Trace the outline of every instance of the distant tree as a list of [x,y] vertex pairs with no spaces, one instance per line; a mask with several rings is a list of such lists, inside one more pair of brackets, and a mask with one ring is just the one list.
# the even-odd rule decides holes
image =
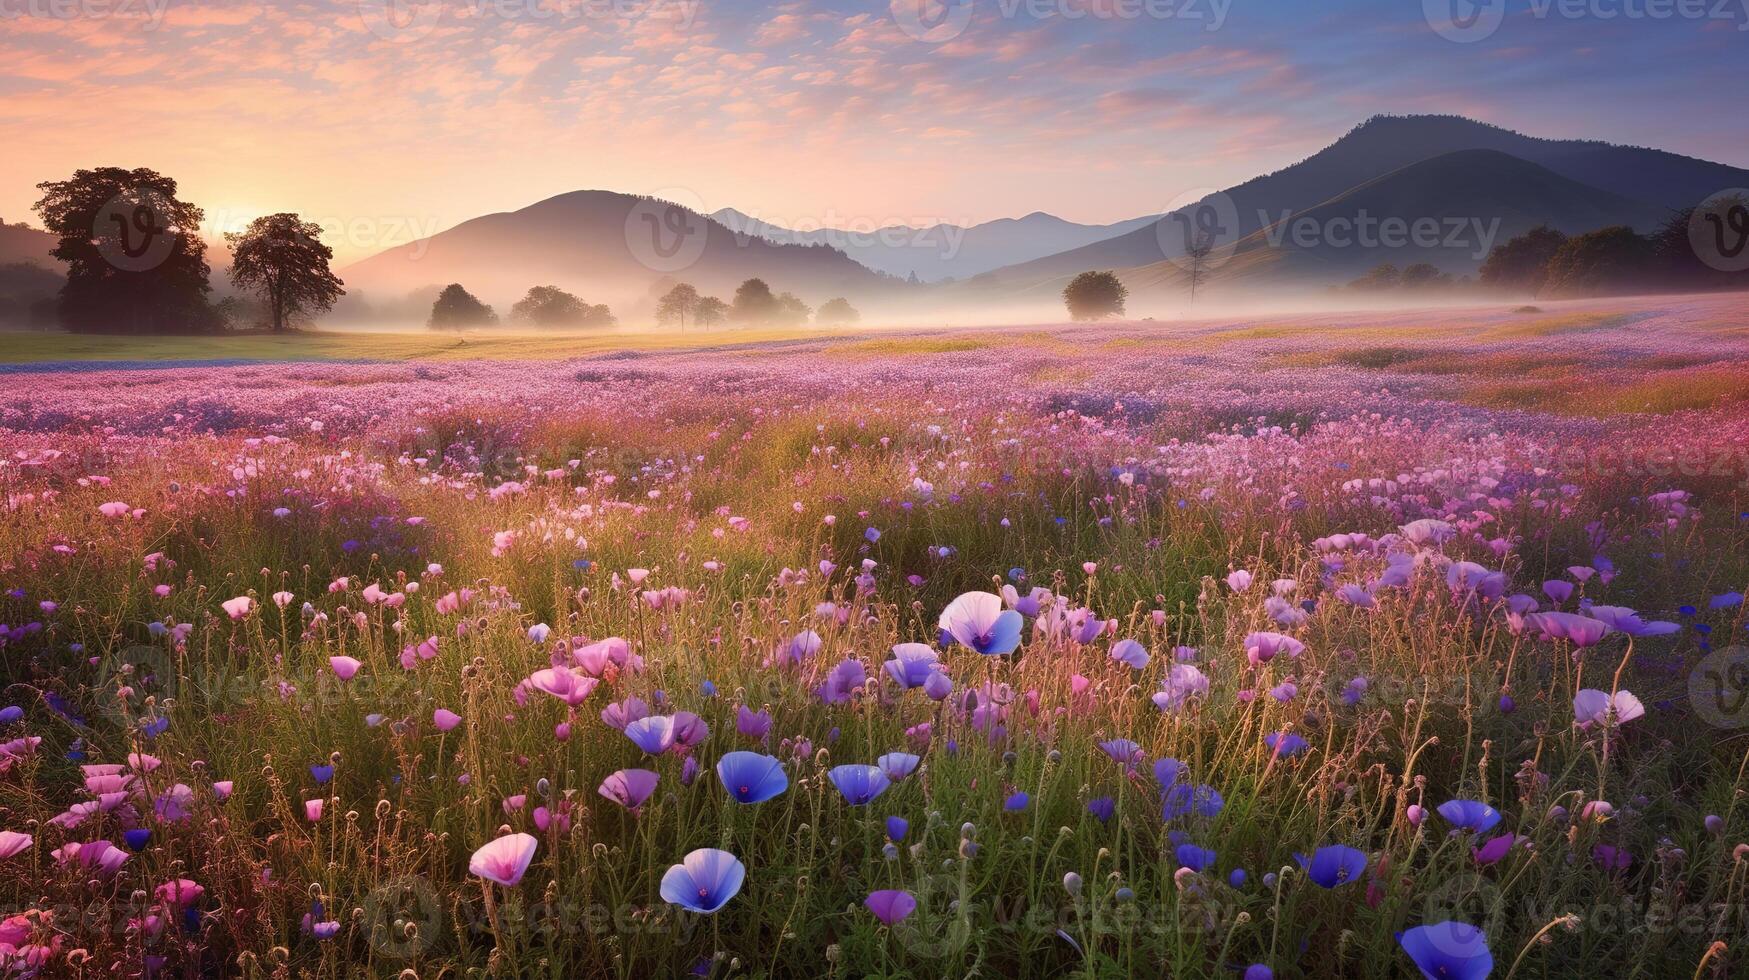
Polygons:
[[701,298],[695,287],[686,283],[679,283],[662,296],[657,308],[656,315],[658,323],[665,325],[677,322],[680,330],[684,331],[688,316],[695,316]]
[[1410,265],[1401,272],[1400,285],[1405,288],[1427,288],[1451,284],[1451,276],[1442,272],[1434,265],[1422,262]]
[[815,316],[816,325],[833,326],[856,324],[860,319],[860,314],[845,298],[832,298],[822,305]]
[[749,324],[761,324],[768,323],[775,319],[779,312],[778,300],[772,293],[769,286],[762,279],[752,278],[743,282],[737,289],[731,305],[731,315],[734,320]]
[[722,324],[726,320],[730,310],[729,305],[717,297],[711,296],[705,296],[700,298],[694,309],[694,319],[696,326],[705,327]]
[[1721,266],[1715,263],[1733,263],[1749,244],[1749,201],[1740,194],[1728,194],[1711,199],[1700,208],[1687,208],[1673,213],[1664,224],[1649,236],[1658,283],[1665,288],[1682,289],[1743,288],[1749,285],[1749,270],[1730,271],[1732,264]]
[[1090,321],[1124,314],[1127,289],[1113,272],[1088,271],[1078,275],[1064,289],[1062,295],[1071,318],[1078,321]]
[[523,298],[513,305],[509,314],[509,321],[541,327],[567,327],[584,325],[591,308],[578,297],[555,286],[537,286],[530,288]]
[[60,238],[51,255],[67,264],[67,281],[60,291],[57,317],[64,328],[74,332],[144,334],[209,332],[217,323],[206,300],[210,289],[205,243],[197,232],[205,212],[177,198],[177,181],[147,169],[103,168],[76,171],[68,180],[37,184],[43,196],[34,206],[48,231]]
[[617,326],[617,317],[611,313],[609,307],[603,304],[591,305],[585,304],[578,326],[592,328],[608,328]]
[[320,241],[321,226],[301,220],[296,213],[279,213],[256,218],[243,233],[226,233],[234,261],[228,275],[239,289],[255,292],[267,308],[272,331],[280,332],[297,319],[329,311],[337,299],[344,294],[343,283],[331,270],[332,249]]
[[771,323],[778,326],[797,326],[805,324],[812,314],[811,308],[799,298],[785,291],[776,297],[777,309]]
[[1543,224],[1492,248],[1480,269],[1479,276],[1482,283],[1496,289],[1535,295],[1542,287],[1546,279],[1548,262],[1567,241],[1567,235]]
[[55,297],[65,282],[65,278],[57,272],[31,262],[17,262],[0,265],[0,324],[39,329],[54,326]]
[[1550,259],[1544,290],[1552,295],[1580,295],[1631,291],[1648,280],[1654,252],[1652,243],[1626,226],[1614,226],[1571,237]]
[[1402,273],[1394,264],[1386,262],[1374,267],[1361,277],[1352,281],[1349,285],[1353,289],[1369,291],[1380,291],[1398,288],[1402,281]]
[[494,326],[499,322],[492,308],[480,301],[459,284],[452,283],[444,288],[434,303],[428,324],[432,329],[452,329],[459,330],[471,327]]

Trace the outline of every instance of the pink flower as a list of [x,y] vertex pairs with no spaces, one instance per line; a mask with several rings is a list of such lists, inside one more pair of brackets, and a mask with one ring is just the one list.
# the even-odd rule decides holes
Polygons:
[[462,720],[461,716],[447,709],[439,708],[433,713],[433,722],[439,731],[447,732],[458,726]]
[[112,501],[100,505],[98,509],[102,516],[113,519],[126,516],[131,510],[130,506],[124,502]]
[[247,596],[239,596],[221,603],[222,607],[232,620],[240,620],[249,614],[255,606],[254,598]]
[[272,594],[271,598],[277,607],[281,609],[288,607],[290,603],[294,600],[294,596],[291,592],[285,591],[279,591]]
[[1645,713],[1644,707],[1637,697],[1625,690],[1616,691],[1613,695],[1598,689],[1582,689],[1575,696],[1573,702],[1576,725],[1582,729],[1609,723],[1612,717],[1615,724],[1622,724],[1642,717]]
[[0,831],[0,860],[10,858],[30,848],[35,840],[28,834],[9,831]]
[[362,665],[360,661],[350,656],[336,655],[329,658],[330,667],[338,678],[343,681],[349,681],[358,673]]
[[176,879],[157,886],[155,894],[160,901],[177,908],[185,907],[199,900],[204,893],[204,887],[189,879]]
[[470,860],[468,868],[470,873],[505,887],[515,887],[525,874],[538,846],[538,839],[526,833],[515,833],[495,839],[476,850]]
[[314,822],[320,821],[323,815],[326,800],[318,798],[305,801],[304,806],[306,817],[309,821]]

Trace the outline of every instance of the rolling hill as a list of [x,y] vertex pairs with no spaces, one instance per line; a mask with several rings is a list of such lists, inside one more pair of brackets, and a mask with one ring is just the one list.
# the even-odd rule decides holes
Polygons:
[[773,243],[757,236],[738,235],[720,222],[675,204],[606,191],[586,190],[559,195],[518,210],[477,217],[428,238],[380,253],[338,270],[348,288],[374,300],[394,300],[435,285],[457,282],[502,311],[534,285],[555,285],[575,293],[591,303],[606,303],[621,313],[649,306],[655,293],[677,280],[727,300],[744,279],[762,277],[774,291],[791,291],[815,307],[834,295],[857,299],[903,288],[903,284],[871,271],[832,247]]
[[738,233],[762,237],[777,242],[832,245],[872,270],[901,278],[915,277],[924,282],[960,279],[1097,242],[1152,224],[1157,216],[1146,216],[1106,225],[1079,224],[1039,211],[1017,218],[999,219],[967,227],[944,223],[926,226],[890,225],[875,229],[826,228],[801,232],[770,223],[726,207],[710,216]]

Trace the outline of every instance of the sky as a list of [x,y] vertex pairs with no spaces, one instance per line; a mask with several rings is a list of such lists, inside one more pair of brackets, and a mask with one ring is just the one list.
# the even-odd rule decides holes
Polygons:
[[1536,135],[1649,145],[1749,168],[1749,101],[1741,96],[1749,49],[1749,0],[953,0],[792,0],[349,0],[255,3],[244,0],[0,0],[0,219],[34,221],[35,185],[89,166],[148,166],[179,180],[181,196],[207,209],[209,230],[237,229],[259,214],[292,210],[323,225],[342,262],[433,233],[467,219],[585,187],[657,195],[709,211],[729,206],[788,227],[968,223],[1044,210],[1076,221],[1109,222],[1158,212],[1190,191],[1225,187],[1305,158],[1375,113],[1457,113]]

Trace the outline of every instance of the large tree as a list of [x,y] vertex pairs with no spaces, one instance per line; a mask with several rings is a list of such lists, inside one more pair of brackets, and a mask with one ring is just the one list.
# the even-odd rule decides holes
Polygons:
[[1079,274],[1064,289],[1062,295],[1071,318],[1078,321],[1090,321],[1124,314],[1127,289],[1113,272],[1090,271]]
[[428,325],[434,329],[452,329],[459,330],[471,327],[494,326],[499,322],[493,308],[480,301],[459,284],[452,283],[444,288],[434,303]]
[[861,314],[845,299],[840,297],[830,299],[820,307],[815,317],[816,324],[823,326],[850,325],[859,322]]
[[554,286],[537,286],[530,289],[524,297],[512,306],[509,317],[512,322],[525,323],[542,327],[591,327],[612,325],[614,319],[606,306],[592,306],[573,294]]
[[656,312],[658,323],[667,324],[678,323],[679,328],[684,331],[688,316],[695,316],[701,298],[695,287],[686,283],[679,283],[661,297]]
[[737,288],[731,307],[731,314],[735,320],[751,324],[769,323],[779,315],[779,305],[769,286],[761,279],[753,278],[745,281]]
[[695,324],[700,327],[706,327],[720,324],[725,322],[730,311],[729,305],[717,297],[711,296],[705,296],[700,298],[693,312]]
[[52,256],[67,264],[68,278],[60,292],[57,314],[61,326],[74,332],[144,334],[208,332],[217,322],[207,301],[209,268],[205,260],[206,244],[197,233],[204,214],[200,208],[177,198],[177,181],[148,169],[103,168],[76,171],[68,180],[39,183],[42,198],[34,205],[47,230],[60,238]]
[[1631,292],[1645,284],[1649,278],[1654,254],[1652,243],[1626,226],[1613,226],[1571,237],[1550,259],[1545,289],[1550,295],[1565,296]]
[[1479,271],[1480,282],[1493,288],[1535,295],[1544,285],[1549,261],[1567,241],[1567,235],[1543,224],[1492,248]]
[[225,234],[232,251],[231,280],[238,288],[255,292],[267,308],[272,331],[281,332],[295,321],[330,310],[344,292],[342,281],[331,271],[332,249],[320,241],[321,226],[301,219],[296,213],[279,213],[256,218],[244,232]]

